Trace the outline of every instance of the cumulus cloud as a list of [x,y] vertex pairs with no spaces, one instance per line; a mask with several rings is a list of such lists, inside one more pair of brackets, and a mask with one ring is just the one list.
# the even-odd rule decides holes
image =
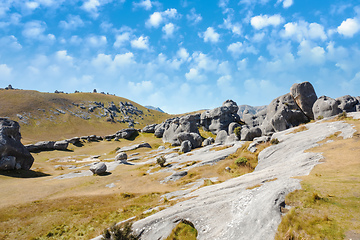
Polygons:
[[229,14],[226,19],[223,19],[223,24],[222,24],[218,26],[229,30],[233,33],[233,34],[238,36],[241,35],[242,31],[242,28],[240,23],[233,23],[232,16],[233,15]]
[[284,19],[278,14],[270,16],[266,15],[260,15],[252,17],[250,22],[253,27],[258,30],[269,26],[273,26],[275,27],[279,25],[284,22]]
[[244,43],[240,42],[236,42],[231,44],[230,44],[227,49],[227,51],[231,53],[234,58],[238,58],[239,57],[243,54],[246,53],[257,54],[258,52],[258,50],[253,46],[245,42]]
[[327,38],[327,36],[322,25],[317,23],[309,23],[305,21],[300,21],[298,22],[290,22],[284,25],[284,28],[281,33],[280,33],[283,38],[290,38],[300,42],[307,39],[316,40],[320,40],[325,41]]
[[149,49],[149,37],[147,36],[143,36],[143,35],[139,37],[140,38],[134,39],[132,40],[131,43],[132,48],[145,50]]
[[185,75],[186,79],[189,81],[199,82],[203,82],[207,80],[206,76],[200,73],[200,72],[201,71],[196,68],[191,68]]
[[60,27],[66,30],[74,30],[80,27],[84,26],[84,23],[80,17],[81,16],[75,15],[70,15],[67,17],[67,21],[60,21],[59,26]]
[[39,21],[34,20],[34,21],[27,22],[24,26],[24,28],[22,32],[22,35],[27,38],[30,39],[45,41],[51,41],[55,40],[55,36],[53,34],[49,34],[45,35],[44,33],[47,27],[45,22]]
[[188,51],[184,48],[183,47],[181,48],[177,51],[177,56],[181,58],[183,61],[187,61],[188,60],[190,55],[189,55]]
[[152,92],[154,88],[154,86],[152,82],[151,81],[147,81],[135,82],[129,81],[128,86],[131,92],[135,95],[140,95],[146,93]]
[[116,36],[116,40],[113,46],[116,48],[118,48],[122,47],[127,43],[130,41],[130,33],[128,32],[126,32]]
[[172,23],[169,23],[165,25],[162,29],[162,30],[164,34],[164,38],[170,38],[174,36],[174,32],[177,30],[177,26]]
[[293,0],[278,0],[277,3],[282,3],[283,7],[284,8],[288,8],[293,5]]
[[12,72],[12,68],[9,67],[5,64],[0,64],[0,75],[2,76],[1,79],[1,80],[6,81],[10,80],[10,79]]
[[107,42],[107,40],[106,36],[99,36],[93,35],[95,36],[90,36],[86,38],[86,44],[88,47],[97,48],[103,47],[106,46]]
[[313,65],[311,64],[321,65],[325,62],[326,58],[325,51],[322,47],[318,46],[314,46],[310,41],[304,40],[300,43],[298,50],[298,54],[303,63]]
[[154,12],[154,13],[150,15],[149,19],[147,20],[145,24],[146,26],[151,28],[152,27],[157,28],[162,24],[167,22],[171,19],[176,19],[181,17],[180,13],[179,15],[176,9],[172,8],[170,9],[168,9],[162,12]]
[[337,32],[342,35],[346,37],[353,37],[356,33],[360,31],[360,20],[355,18],[349,18],[347,19],[341,23],[341,25],[337,28]]
[[187,20],[192,24],[196,24],[200,22],[201,20],[202,22],[202,18],[201,14],[197,14],[196,11],[195,7],[194,9],[193,7],[190,11],[190,13],[186,15]]
[[206,42],[216,43],[218,42],[220,38],[220,34],[217,33],[213,27],[208,27],[206,31],[202,33],[199,34],[199,36],[203,38],[205,43]]
[[98,9],[100,7],[103,5],[104,5],[113,1],[114,0],[86,0],[81,7],[83,10],[89,13],[94,17],[97,18],[99,16]]
[[3,50],[5,49],[9,49],[9,48],[14,50],[18,50],[22,49],[22,45],[18,42],[18,40],[15,36],[11,35],[12,36],[7,36],[0,38],[0,45],[3,46]]
[[139,2],[133,2],[133,6],[136,8],[144,8],[146,10],[151,10],[152,6],[153,6],[151,0],[143,0]]

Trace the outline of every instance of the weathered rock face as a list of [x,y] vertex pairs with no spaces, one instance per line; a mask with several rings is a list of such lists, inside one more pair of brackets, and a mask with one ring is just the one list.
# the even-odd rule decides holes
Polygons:
[[290,89],[290,93],[293,98],[298,106],[309,119],[314,119],[314,115],[312,111],[312,108],[314,104],[317,99],[317,96],[313,87],[311,83],[309,82],[304,82],[297,84],[298,83],[293,84],[291,88]]
[[320,96],[322,97],[318,98],[313,107],[313,111],[315,119],[317,119],[320,117],[329,117],[334,116],[342,112],[340,108],[339,107],[339,102],[334,99],[331,98],[326,96]]
[[120,138],[129,139],[136,133],[137,133],[137,130],[133,128],[126,128],[128,129],[123,129],[119,131],[116,133],[116,137]]
[[359,103],[358,99],[349,95],[347,95],[334,99],[339,103],[338,108],[339,106],[340,110],[348,112],[353,112],[357,111],[357,105],[359,105]]
[[189,152],[190,150],[191,152],[192,146],[192,145],[190,141],[188,140],[186,140],[182,142],[180,148],[180,150],[178,151],[185,153]]
[[68,142],[65,140],[61,141],[58,141],[54,143],[54,149],[57,150],[66,150],[68,146]]
[[226,130],[227,132],[229,124],[233,122],[239,122],[240,118],[237,112],[238,111],[238,107],[236,103],[232,100],[228,100],[224,102],[222,106],[211,110],[209,110],[201,114],[200,120],[200,124],[206,131],[210,131],[214,134],[216,134],[220,131],[222,130]]
[[209,137],[203,141],[203,146],[207,146],[212,144],[216,141],[211,137]]
[[120,153],[116,155],[115,160],[116,161],[126,162],[127,160],[127,154],[124,152],[120,152]]
[[189,115],[178,118],[176,118],[169,123],[163,133],[163,142],[168,142],[172,144],[174,146],[178,146],[182,143],[181,142],[177,136],[181,133],[195,133],[199,134],[198,128],[199,118],[199,114],[195,114],[197,115]]
[[308,118],[297,105],[291,95],[289,93],[275,99],[268,105],[266,117],[262,123],[261,128],[263,135],[268,135],[274,132],[282,131],[295,126],[298,126],[299,124],[308,122]]
[[[20,141],[21,139],[21,135],[19,131],[20,125],[16,122],[8,119],[0,118],[0,167],[4,170],[20,169],[29,170],[34,162],[34,159],[29,152]],[[15,159],[15,165],[14,162],[14,157]]]
[[229,135],[233,134],[235,129],[239,127],[240,127],[242,126],[238,123],[234,122],[232,123],[230,123],[228,129],[228,133]]
[[262,135],[262,130],[258,127],[250,127],[252,128],[247,127],[243,127],[241,130],[241,140],[244,141],[252,141],[254,138],[259,137]]
[[183,141],[190,141],[191,143],[192,148],[196,148],[201,146],[202,142],[202,138],[198,133],[194,133],[182,132],[177,135],[177,138],[181,145]]
[[145,126],[142,130],[142,132],[147,133],[155,133],[155,129],[158,124],[153,124]]
[[228,137],[227,131],[223,130],[222,130],[220,131],[219,131],[215,140],[215,143],[224,144],[225,144]]
[[246,125],[247,125],[250,127],[252,127],[261,126],[263,122],[266,117],[267,113],[267,109],[266,108],[258,112],[254,115],[247,111],[246,110],[243,114],[243,119]]
[[107,169],[107,167],[105,163],[96,163],[90,167],[90,171],[94,173],[92,174],[96,174],[100,175],[105,173]]
[[168,119],[163,122],[159,124],[155,127],[155,131],[154,133],[155,137],[160,138],[162,138],[164,133],[167,128],[169,128],[170,125],[173,120],[175,120],[175,118],[171,118],[173,119]]

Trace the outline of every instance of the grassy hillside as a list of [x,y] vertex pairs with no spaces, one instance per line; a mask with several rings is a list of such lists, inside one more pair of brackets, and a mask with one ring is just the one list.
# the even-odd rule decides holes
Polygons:
[[92,112],[88,111],[90,106],[95,106],[94,102],[102,103],[106,109],[112,101],[117,107],[122,102],[129,102],[144,114],[140,115],[128,115],[133,121],[139,123],[134,125],[135,128],[141,128],[148,124],[159,123],[172,116],[165,113],[148,109],[138,104],[127,99],[111,95],[107,95],[98,93],[73,93],[69,94],[63,93],[44,93],[36,91],[24,90],[0,90],[0,117],[8,117],[14,120],[19,121],[24,144],[44,140],[58,140],[78,136],[95,134],[96,135],[103,135],[112,134],[121,129],[129,127],[127,122],[119,122],[126,117],[122,113],[118,113],[113,122],[108,122],[106,116],[100,117],[105,114],[103,109],[97,108]]

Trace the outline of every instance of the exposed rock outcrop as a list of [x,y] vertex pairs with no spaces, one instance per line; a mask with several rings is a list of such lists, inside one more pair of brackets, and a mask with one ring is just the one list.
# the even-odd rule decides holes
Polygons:
[[204,129],[206,131],[210,131],[214,134],[216,134],[220,131],[222,130],[226,130],[227,132],[229,124],[233,122],[239,122],[240,118],[237,112],[238,108],[237,103],[231,100],[228,100],[224,102],[222,106],[211,110],[209,110],[201,114],[200,120],[200,124]]
[[338,103],[339,104],[338,106],[341,111],[349,112],[353,112],[357,111],[357,107],[359,104],[359,103],[358,99],[349,95],[346,95],[335,99]]
[[315,119],[330,117],[338,114],[341,113],[341,109],[339,107],[339,102],[332,98],[325,96],[320,96],[322,97],[318,98],[313,107],[313,111]]
[[185,153],[190,152],[192,148],[192,145],[190,141],[188,140],[186,140],[182,142],[180,148],[180,150],[178,151]]
[[105,173],[107,169],[107,167],[105,163],[96,163],[91,166],[90,167],[90,171],[94,173],[92,174],[95,174],[100,175]]
[[290,93],[293,98],[298,106],[309,119],[314,119],[314,115],[312,109],[312,108],[314,104],[317,99],[317,96],[313,87],[311,83],[309,82],[304,82],[300,83],[294,83],[290,89]]
[[20,126],[18,122],[14,121],[4,118],[0,118],[0,169],[5,170],[21,169],[26,170],[30,169],[34,161],[34,159],[27,149],[24,146],[21,142]]
[[155,129],[158,124],[153,124],[145,126],[142,130],[142,132],[147,133],[155,133]]

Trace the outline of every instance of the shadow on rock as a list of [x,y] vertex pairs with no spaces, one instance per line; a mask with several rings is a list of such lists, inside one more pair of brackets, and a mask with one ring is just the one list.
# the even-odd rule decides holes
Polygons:
[[2,175],[17,178],[34,178],[52,176],[49,174],[38,171],[28,170],[14,170],[8,171],[4,170],[0,170],[0,175]]

